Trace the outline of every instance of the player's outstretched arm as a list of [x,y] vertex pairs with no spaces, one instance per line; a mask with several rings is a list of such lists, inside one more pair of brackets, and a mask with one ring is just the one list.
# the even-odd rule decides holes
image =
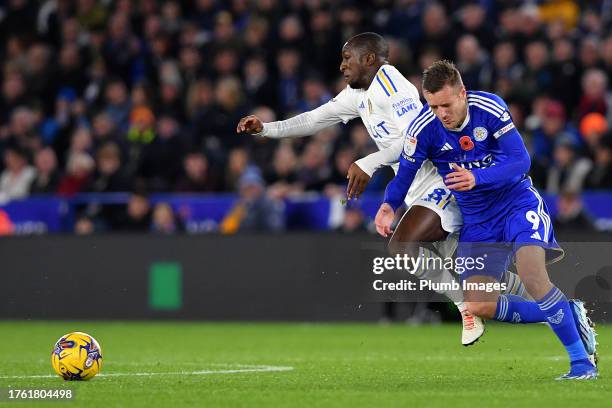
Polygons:
[[252,115],[241,119],[237,126],[237,133],[248,133],[270,138],[302,137],[314,134],[321,130],[341,122],[346,122],[360,115],[353,96],[348,92],[344,90],[332,100],[315,109],[295,116],[286,120],[264,123],[258,118]]

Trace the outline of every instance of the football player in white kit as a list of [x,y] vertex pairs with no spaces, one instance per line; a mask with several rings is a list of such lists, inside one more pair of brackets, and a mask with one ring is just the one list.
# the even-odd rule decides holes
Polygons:
[[[343,47],[340,70],[349,85],[329,102],[317,108],[286,120],[267,123],[252,115],[241,119],[237,126],[237,133],[247,133],[272,138],[281,138],[311,135],[327,127],[359,117],[380,151],[354,162],[349,171],[348,198],[358,197],[376,169],[389,164],[397,174],[400,154],[403,148],[403,132],[417,115],[422,107],[417,89],[394,67],[387,62],[388,48],[386,41],[377,33],[361,33],[348,40]],[[396,231],[390,242],[391,252],[410,251],[412,256],[441,257],[451,257],[456,247],[456,240],[452,233],[458,233],[462,224],[461,214],[450,192],[432,164],[427,161],[420,169],[405,200],[408,210],[403,216],[402,231]],[[480,318],[469,313],[463,300],[461,291],[440,291],[454,302],[461,313],[463,322],[462,345],[474,344],[484,333],[484,322]],[[420,278],[440,282],[458,281],[447,269],[437,270],[419,270],[414,274]],[[408,244],[433,242],[435,250],[423,246],[412,247]]]

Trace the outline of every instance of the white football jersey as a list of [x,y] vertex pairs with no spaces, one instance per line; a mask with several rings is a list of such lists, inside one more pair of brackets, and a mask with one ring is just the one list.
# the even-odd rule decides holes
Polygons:
[[[421,110],[422,106],[417,89],[394,66],[386,64],[381,66],[367,90],[352,88],[348,86],[329,102],[313,110],[283,121],[265,123],[261,136],[274,138],[295,137],[313,134],[324,128],[341,122],[345,123],[357,117],[361,118],[365,127],[380,151],[356,162],[370,177],[375,170],[385,165],[391,165],[396,174],[399,167],[399,158],[403,148],[404,131]],[[433,184],[440,184],[442,181],[434,166],[427,160],[423,164],[409,190],[406,202],[409,205],[421,195],[422,191]]]

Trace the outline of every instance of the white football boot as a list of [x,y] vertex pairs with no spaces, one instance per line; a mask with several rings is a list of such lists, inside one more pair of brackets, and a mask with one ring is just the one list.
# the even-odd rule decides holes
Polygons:
[[484,333],[485,331],[485,323],[483,319],[470,313],[465,306],[460,309],[462,319],[462,346],[469,346],[477,342]]

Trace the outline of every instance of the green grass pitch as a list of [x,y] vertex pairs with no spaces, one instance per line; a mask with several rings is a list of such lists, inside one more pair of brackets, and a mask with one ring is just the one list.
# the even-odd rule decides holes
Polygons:
[[[459,344],[460,324],[413,327],[404,325],[348,324],[236,323],[162,322],[0,322],[2,345],[0,355],[0,387],[33,388],[69,387],[75,390],[75,401],[64,403],[41,402],[36,406],[109,407],[192,407],[289,406],[310,407],[333,406],[366,407],[379,406],[450,407],[585,407],[610,406],[612,399],[612,326],[599,326],[600,356],[600,379],[593,382],[558,382],[553,379],[567,369],[566,354],[548,327],[542,325],[518,326],[491,324],[481,342],[467,349]],[[54,343],[61,335],[71,331],[84,331],[99,339],[104,355],[103,374],[87,382],[65,382],[59,377],[32,377],[52,374],[49,356]],[[0,405],[20,407],[37,405],[30,402],[4,402]]]

